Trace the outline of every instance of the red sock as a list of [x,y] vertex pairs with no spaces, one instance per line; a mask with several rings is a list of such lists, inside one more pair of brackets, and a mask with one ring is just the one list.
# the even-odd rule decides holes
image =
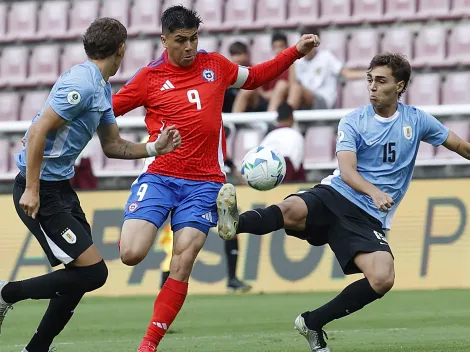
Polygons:
[[149,325],[144,339],[155,342],[157,346],[174,320],[179,312],[184,303],[188,289],[188,283],[183,282],[168,278],[165,283],[155,301],[153,315]]

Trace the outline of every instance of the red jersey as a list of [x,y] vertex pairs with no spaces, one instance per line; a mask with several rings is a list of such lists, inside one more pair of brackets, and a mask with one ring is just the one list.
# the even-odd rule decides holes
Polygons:
[[190,180],[225,182],[224,164],[225,138],[222,120],[222,109],[225,90],[230,86],[248,89],[254,89],[270,81],[287,69],[301,54],[293,47],[286,50],[271,61],[249,68],[236,65],[217,53],[198,52],[192,66],[182,67],[170,64],[166,50],[162,56],[137,72],[113,98],[113,108],[116,116],[122,115],[140,106],[144,106],[147,111],[145,120],[150,137],[148,141],[154,141],[164,126],[175,125],[182,137],[181,146],[173,152],[157,157],[149,167],[147,172]]

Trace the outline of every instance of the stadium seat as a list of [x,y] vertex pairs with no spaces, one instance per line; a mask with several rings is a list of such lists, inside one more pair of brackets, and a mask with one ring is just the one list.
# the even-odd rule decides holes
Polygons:
[[129,21],[129,16],[130,0],[103,0],[103,6],[101,10],[101,17],[110,17],[114,18],[118,20],[126,27],[128,27]]
[[408,20],[413,19],[416,15],[416,0],[385,0],[385,13],[383,19],[393,21]]
[[357,22],[366,22],[370,23],[381,22],[384,11],[383,0],[352,0],[352,18]]
[[3,42],[8,41],[8,38],[6,37],[7,29],[7,4],[5,3],[0,3],[0,43]]
[[449,17],[450,6],[451,0],[418,0],[418,9],[417,13],[415,17],[423,20],[436,19],[441,19]]
[[25,94],[23,100],[21,109],[20,114],[20,120],[28,121],[32,121],[36,115],[40,113],[44,106],[49,94],[49,91],[31,91],[26,93]]
[[65,72],[74,66],[78,64],[84,63],[87,59],[87,57],[82,44],[68,44],[64,46],[64,50],[60,58],[60,74]]
[[446,74],[442,89],[442,104],[469,104],[470,100],[470,72],[457,72]]
[[460,25],[456,26],[451,29],[451,33],[448,40],[448,61],[450,65],[470,65],[470,25],[466,24],[467,25]]
[[25,82],[27,74],[28,48],[24,46],[10,46],[3,49],[0,65],[0,86],[8,85],[19,86],[23,85]]
[[[134,170],[136,167],[136,160],[129,160],[115,159],[104,157],[104,165],[103,169],[109,171],[115,171]],[[132,133],[121,133],[120,136],[124,139],[133,142],[138,142],[137,136]]]
[[352,19],[351,14],[352,13],[351,4],[350,0],[320,0],[320,4],[321,12],[320,17],[318,22],[321,24],[346,24],[354,22]]
[[304,165],[314,163],[329,162],[333,161],[335,154],[334,150],[335,130],[334,126],[312,126],[307,129],[305,136],[305,150]]
[[420,144],[417,155],[417,160],[429,160],[434,158],[436,148],[432,145],[425,142],[420,142]]
[[[346,62],[346,47],[347,37],[346,32],[338,30],[330,30],[326,31],[322,31],[320,34],[321,44],[321,50],[327,50],[331,51],[334,55],[344,63]],[[290,43],[291,46],[295,43]]]
[[18,120],[20,107],[20,97],[18,93],[14,92],[10,93],[0,93],[0,121],[13,121]]
[[357,108],[363,105],[370,103],[366,80],[360,79],[358,80],[350,80],[346,81],[345,85],[342,90],[342,95],[341,99],[343,108]]
[[445,56],[446,58],[446,28],[439,26],[428,26],[423,28],[419,31],[415,40],[414,51],[414,58],[412,62],[413,66],[420,67],[426,66],[437,67],[446,65]]
[[69,29],[65,35],[70,38],[75,37],[80,37],[84,33],[86,29],[90,24],[94,20],[98,17],[99,11],[99,0],[75,0],[72,2],[72,6],[70,10],[70,24]]
[[[465,141],[470,141],[470,122],[465,120],[459,121],[445,121],[444,124],[446,126],[462,139]],[[458,159],[463,158],[458,154],[449,150],[443,146],[437,147],[436,156],[437,159]]]
[[316,25],[319,17],[319,0],[288,0],[288,18],[285,24],[287,26],[310,25]]
[[198,42],[198,50],[204,50],[207,52],[218,52],[218,47],[219,47],[218,43],[217,38],[213,36],[208,37],[204,37],[200,36]]
[[222,25],[223,19],[223,2],[218,0],[197,0],[195,4],[195,9],[202,18],[204,22],[201,26],[201,30],[215,31],[219,29]]
[[410,60],[412,59],[413,41],[413,35],[409,29],[401,28],[392,28],[386,31],[381,43],[381,52],[385,52],[400,53],[406,56]]
[[254,28],[254,0],[227,0],[225,7],[225,20],[222,28],[229,29],[247,29]]
[[353,32],[350,40],[348,43],[348,61],[346,65],[347,67],[360,68],[364,68],[368,66],[372,57],[376,55],[378,51],[378,37],[377,32],[373,29],[363,29]]
[[296,44],[299,40],[301,36],[299,32],[289,32],[288,34],[287,32],[288,46],[292,46]]
[[23,2],[13,2],[8,16],[7,40],[30,40],[35,39],[36,35],[37,15],[38,2],[34,1],[27,1]]
[[260,28],[271,27],[283,27],[285,22],[287,18],[287,7],[286,0],[258,0],[256,4],[256,15],[255,26]]
[[[0,142],[0,173],[5,173],[9,172],[10,166],[10,147],[9,145],[10,143],[8,139],[1,139]],[[14,160],[11,160],[11,164],[15,165],[14,164]]]
[[57,1],[48,1],[44,2],[41,9],[39,13],[39,20],[38,31],[36,35],[38,39],[53,38],[63,38],[67,30],[67,20],[68,18],[67,13],[69,6],[69,1],[63,0]]
[[411,83],[407,91],[408,101],[409,105],[419,106],[434,105],[440,105],[441,76],[437,73],[430,73],[428,74],[421,74],[417,75],[412,78]]
[[126,52],[119,75],[115,76],[114,81],[126,81],[134,75],[141,67],[145,67],[152,61],[154,52],[153,40],[135,40],[133,41],[129,41]]
[[168,8],[172,6],[178,5],[182,5],[187,8],[192,9],[192,0],[164,0],[164,2],[162,8],[162,14]]
[[4,157],[3,152],[0,158],[0,163],[2,163],[2,169],[6,167],[9,172],[13,173],[17,173],[18,171],[18,167],[17,167],[15,162],[14,155],[18,153],[23,149],[23,145],[21,141],[22,140],[15,140],[11,142],[8,142],[8,140],[4,140],[8,143],[1,146],[5,148],[5,150],[8,150],[7,155],[7,160],[1,160],[5,158]]
[[469,16],[470,14],[470,0],[453,0],[451,10],[449,14],[456,17],[460,17]]
[[252,44],[251,53],[251,60],[253,65],[272,59],[274,55],[271,44],[271,34],[260,34],[255,36]]
[[234,143],[233,158],[233,162],[236,168],[241,168],[241,163],[246,153],[251,149],[259,145],[261,141],[264,133],[259,130],[252,129],[246,128],[240,128],[235,137]]
[[59,72],[59,46],[56,44],[51,44],[49,45],[40,45],[33,48],[31,57],[29,61],[29,75],[26,81],[26,84],[31,85],[41,84],[52,85],[57,79]]
[[236,133],[236,128],[235,124],[231,123],[224,123],[224,129],[228,130],[228,136],[226,132],[225,134],[226,138],[226,158],[228,159],[232,159],[234,150],[234,144]]
[[157,34],[161,33],[161,28],[160,15],[161,5],[160,1],[135,0],[130,12],[130,26],[128,30],[129,35],[148,34]]

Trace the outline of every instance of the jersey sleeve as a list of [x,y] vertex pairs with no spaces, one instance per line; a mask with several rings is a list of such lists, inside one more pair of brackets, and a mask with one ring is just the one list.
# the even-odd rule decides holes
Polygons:
[[72,75],[72,73],[69,73],[69,77],[64,78],[58,85],[49,102],[50,107],[60,116],[65,120],[70,121],[76,118],[89,109],[94,93],[93,85],[85,79],[81,79]]
[[112,124],[116,123],[116,119],[114,113],[112,109],[108,109],[110,110],[106,110],[100,120],[100,124]]
[[419,110],[420,114],[419,119],[422,129],[421,140],[434,146],[438,146],[442,144],[447,140],[449,133],[449,128],[445,126],[438,120],[433,116],[423,111]]
[[114,114],[116,116],[120,116],[141,106],[148,106],[148,90],[149,68],[145,67],[138,70],[136,74],[127,82],[124,85],[116,94],[114,94],[112,99]]
[[232,62],[222,55],[215,53],[211,53],[216,59],[219,63],[221,67],[221,70],[224,74],[223,78],[224,78],[228,87],[234,87],[244,83],[248,75],[248,67],[240,66]]
[[357,148],[359,141],[359,134],[353,122],[347,117],[343,117],[340,121],[338,127],[337,137],[336,144],[336,153],[343,151],[348,151],[357,152]]

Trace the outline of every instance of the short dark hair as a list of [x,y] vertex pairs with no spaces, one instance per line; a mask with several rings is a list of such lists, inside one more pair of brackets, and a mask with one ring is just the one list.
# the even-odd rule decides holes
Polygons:
[[390,68],[393,76],[397,82],[404,81],[404,89],[400,92],[399,97],[405,92],[408,86],[412,71],[411,66],[409,62],[405,56],[399,53],[390,53],[386,53],[378,54],[371,60],[369,67],[366,72],[368,72],[377,67],[384,66]]
[[104,59],[113,55],[117,52],[120,46],[126,42],[127,38],[127,31],[124,25],[114,18],[103,17],[95,20],[86,30],[82,38],[85,51],[88,58],[97,60]]
[[200,17],[197,12],[187,8],[181,5],[178,5],[167,8],[164,12],[161,19],[162,25],[162,33],[172,33],[179,29],[189,29],[196,28],[198,29],[203,20]]
[[288,103],[284,102],[285,103],[282,103],[278,106],[277,113],[278,114],[277,121],[285,121],[289,119],[293,116],[293,109]]
[[230,55],[237,55],[244,54],[248,54],[249,50],[248,51],[248,46],[244,43],[240,41],[236,41],[230,45],[229,50]]
[[282,33],[278,32],[277,32],[272,35],[271,43],[273,43],[277,41],[283,41],[286,45],[287,47],[288,43],[288,40],[286,35]]
[[300,33],[301,36],[307,34],[311,34],[315,35],[320,36],[320,32],[318,28],[317,27],[307,26],[306,26],[301,28]]

